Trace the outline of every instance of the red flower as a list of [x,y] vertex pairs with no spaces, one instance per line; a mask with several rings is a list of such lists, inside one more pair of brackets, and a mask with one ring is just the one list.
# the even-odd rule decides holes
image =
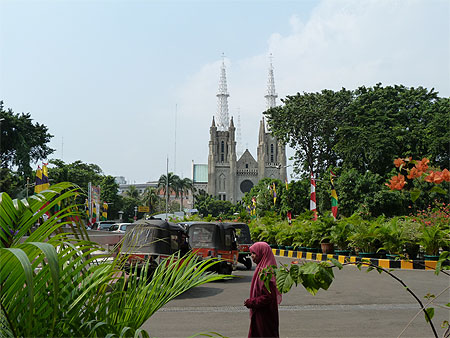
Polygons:
[[429,159],[425,158],[423,158],[423,159],[415,164],[416,168],[420,171],[425,172],[428,168]]
[[419,170],[415,167],[413,167],[409,172],[408,176],[406,177],[409,179],[420,178],[418,177],[422,176],[423,172]]
[[450,182],[450,171],[448,169],[444,169],[442,172],[442,177],[444,181]]
[[390,181],[390,184],[385,184],[392,190],[402,190],[405,184],[406,184],[404,175],[398,174],[397,176],[393,176]]
[[399,158],[397,159],[395,159],[394,162],[395,167],[398,167],[396,168],[400,167],[400,166],[405,164],[406,163],[402,160],[404,159]]

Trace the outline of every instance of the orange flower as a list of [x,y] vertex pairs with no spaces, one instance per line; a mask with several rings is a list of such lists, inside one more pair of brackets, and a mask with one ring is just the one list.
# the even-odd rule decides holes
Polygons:
[[400,166],[405,164],[406,163],[402,160],[404,159],[399,158],[397,159],[395,159],[394,162],[395,167],[398,167],[396,168],[400,167]]
[[416,168],[420,171],[425,172],[428,168],[429,159],[425,158],[422,159],[422,160],[415,164]]
[[442,173],[443,172],[437,172],[439,171],[435,172],[436,176],[434,180],[435,183],[438,184],[442,183],[444,180]]
[[405,179],[406,178],[402,175],[400,174],[396,176],[391,177],[390,184],[385,184],[392,190],[402,190],[405,184],[406,184]]
[[448,181],[446,182],[450,182],[450,171],[448,169],[444,169],[442,172],[442,176],[443,180]]
[[408,176],[407,177],[408,179],[412,179],[419,178],[421,175],[422,177],[423,172],[419,170],[415,167],[413,167],[409,172]]
[[435,172],[431,171],[430,172],[430,173],[425,179],[427,182],[439,184],[443,182],[444,178],[443,177],[442,172],[436,171]]

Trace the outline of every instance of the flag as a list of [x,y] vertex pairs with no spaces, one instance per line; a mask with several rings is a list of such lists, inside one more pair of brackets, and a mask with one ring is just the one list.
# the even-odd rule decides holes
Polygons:
[[85,209],[86,215],[89,219],[89,207],[88,200],[86,197],[85,202]]
[[273,196],[274,206],[276,203],[277,196],[276,193],[276,189],[275,182],[273,182]]
[[335,220],[336,220],[338,209],[338,197],[336,191],[334,187],[333,177],[337,176],[331,171],[330,170],[330,174],[331,188],[332,188],[331,193],[331,207],[333,216]]
[[108,204],[105,202],[103,202],[102,209],[102,220],[107,220],[107,216]]
[[254,196],[252,199],[252,210],[251,215],[255,216],[256,214],[256,199]]
[[47,164],[49,163],[45,163],[43,164],[42,173],[42,181],[43,189],[41,190],[45,190],[48,189],[50,185],[49,182],[48,171]]
[[40,193],[45,190],[49,188],[49,184],[48,173],[47,164],[43,164],[43,168],[41,169],[39,165],[36,171],[36,177],[34,191],[36,193]]
[[317,220],[316,201],[316,195],[315,190],[316,184],[315,186],[315,181],[312,171],[311,173],[311,184],[310,203],[310,210],[314,212],[313,220]]
[[42,171],[39,165],[38,168],[36,171],[36,175],[34,191],[36,193],[40,193],[42,190]]

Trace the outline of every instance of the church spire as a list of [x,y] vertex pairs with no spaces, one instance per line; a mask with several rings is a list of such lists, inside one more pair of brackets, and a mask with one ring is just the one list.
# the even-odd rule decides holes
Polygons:
[[216,96],[217,96],[218,100],[217,113],[217,121],[218,129],[223,131],[228,130],[229,124],[228,100],[229,95],[227,89],[226,73],[224,60],[225,56],[222,53],[222,62],[221,73],[218,92]]
[[276,99],[278,96],[275,91],[274,77],[273,70],[272,60],[273,58],[271,53],[269,57],[270,61],[267,86],[268,84],[267,90],[267,94],[265,95],[266,101],[266,109],[268,109],[272,108],[276,106]]

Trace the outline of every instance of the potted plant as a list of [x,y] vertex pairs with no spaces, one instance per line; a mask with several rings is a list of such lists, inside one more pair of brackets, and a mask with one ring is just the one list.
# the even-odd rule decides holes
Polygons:
[[348,218],[341,219],[334,224],[330,229],[330,241],[335,244],[337,248],[335,251],[336,254],[344,255],[346,256],[350,254],[349,246],[350,242],[349,238],[352,233],[354,227],[353,223],[358,216],[355,214]]
[[387,251],[386,257],[391,259],[396,258],[402,253],[405,242],[403,235],[403,230],[401,226],[402,218],[398,217],[391,218],[392,219],[381,224],[378,230],[379,239],[382,244],[381,248],[378,249],[378,251],[383,250]]
[[446,244],[449,239],[447,234],[438,226],[423,226],[419,241],[423,248],[424,248],[425,254],[424,256],[426,260],[438,260],[439,256],[439,250],[441,246]]
[[279,249],[292,249],[292,245],[293,237],[291,225],[290,227],[287,223],[288,222],[284,222],[279,226],[279,230],[275,236],[275,239]]
[[377,251],[379,242],[378,236],[379,230],[379,220],[372,221],[368,221],[360,220],[362,221],[355,226],[353,235],[351,235],[349,239],[351,244],[358,253],[359,257],[374,257]]
[[409,218],[406,218],[402,223],[402,236],[404,240],[404,248],[407,258],[413,260],[417,259],[418,254],[420,250],[420,245],[419,243],[422,231],[422,227],[420,223]]

